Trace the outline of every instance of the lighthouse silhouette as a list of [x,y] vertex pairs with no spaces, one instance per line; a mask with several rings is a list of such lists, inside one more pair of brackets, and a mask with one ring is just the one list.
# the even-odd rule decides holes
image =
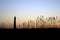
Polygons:
[[14,16],[14,29],[16,29],[16,16]]

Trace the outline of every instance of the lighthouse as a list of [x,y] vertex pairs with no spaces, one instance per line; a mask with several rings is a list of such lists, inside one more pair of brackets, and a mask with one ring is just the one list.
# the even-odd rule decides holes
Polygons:
[[14,16],[14,29],[16,29],[16,16]]

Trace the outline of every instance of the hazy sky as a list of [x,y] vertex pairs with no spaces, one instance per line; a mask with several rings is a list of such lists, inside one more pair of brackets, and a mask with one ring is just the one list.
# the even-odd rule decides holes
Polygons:
[[4,19],[2,18],[8,19],[13,17],[14,16],[20,17],[21,16],[37,16],[41,15],[50,16],[57,16],[55,15],[60,16],[60,0],[0,0],[0,18]]

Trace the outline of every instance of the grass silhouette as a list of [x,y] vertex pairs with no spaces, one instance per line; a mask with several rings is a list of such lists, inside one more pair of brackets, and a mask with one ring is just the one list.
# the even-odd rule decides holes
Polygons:
[[44,18],[44,16],[38,16],[35,21],[31,20],[30,20],[27,22],[23,22],[22,24],[16,25],[16,16],[14,16],[14,25],[13,23],[8,25],[9,24],[6,25],[5,23],[1,23],[0,26],[0,28],[8,28],[6,29],[12,28],[16,29],[17,27],[17,29],[22,28],[60,28],[60,20],[57,15],[57,17],[48,17]]

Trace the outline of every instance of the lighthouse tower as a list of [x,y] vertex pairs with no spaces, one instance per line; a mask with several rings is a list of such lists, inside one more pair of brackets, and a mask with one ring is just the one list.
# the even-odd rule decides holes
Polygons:
[[16,29],[16,16],[14,16],[14,29]]

